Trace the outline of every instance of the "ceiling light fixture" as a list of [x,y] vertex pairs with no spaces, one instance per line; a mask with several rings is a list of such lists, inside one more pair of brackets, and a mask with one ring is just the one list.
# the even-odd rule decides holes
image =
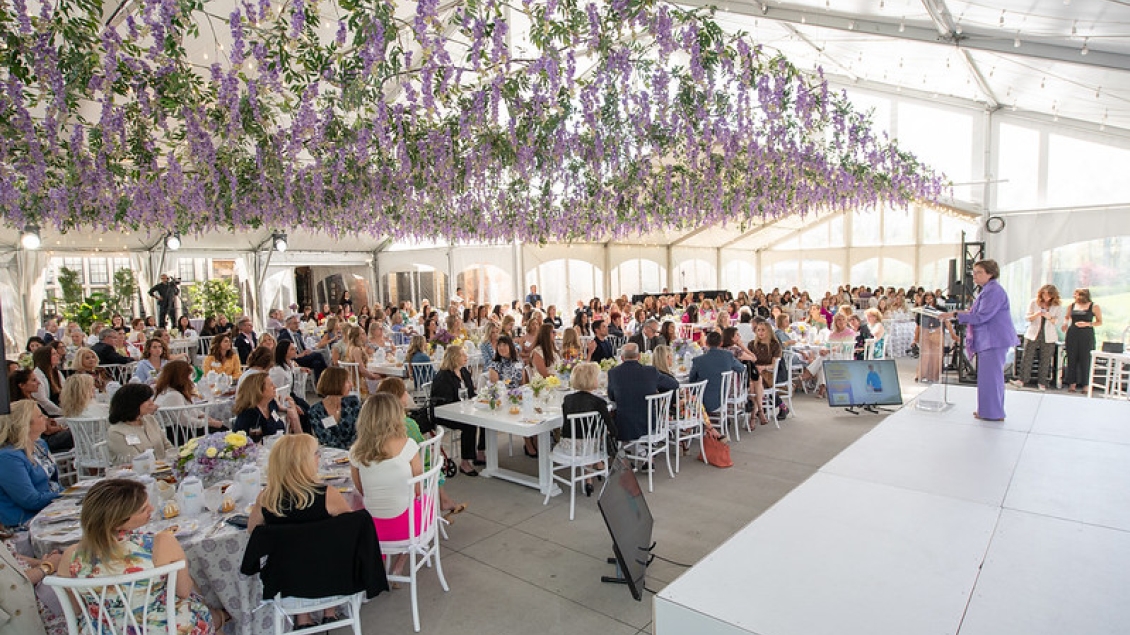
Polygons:
[[36,250],[41,246],[42,242],[39,232],[39,228],[37,224],[33,222],[28,222],[24,227],[21,236],[20,242],[22,247],[27,250]]
[[174,231],[167,234],[165,244],[168,249],[172,251],[177,251],[181,246],[181,240],[179,232]]
[[277,232],[272,235],[272,239],[275,251],[284,252],[288,249],[287,233]]

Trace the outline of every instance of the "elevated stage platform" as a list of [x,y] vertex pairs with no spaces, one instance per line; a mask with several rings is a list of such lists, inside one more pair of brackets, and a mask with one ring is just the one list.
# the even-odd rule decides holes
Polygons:
[[[656,635],[737,635],[1008,635],[1130,633],[1130,402],[1013,391],[1006,394],[1007,421],[996,423],[974,420],[975,388],[949,386],[948,398],[956,407],[941,413],[917,411],[912,401],[832,460],[805,482],[659,593],[654,604]],[[940,401],[942,386],[933,386],[918,398]]]

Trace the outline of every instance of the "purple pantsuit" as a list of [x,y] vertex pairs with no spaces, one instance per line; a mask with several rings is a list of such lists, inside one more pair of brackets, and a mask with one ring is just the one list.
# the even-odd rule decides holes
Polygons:
[[1010,315],[1010,305],[1007,295],[996,279],[991,279],[986,283],[968,313],[957,314],[958,321],[968,326],[971,332],[967,337],[968,352],[977,355],[978,414],[981,419],[1005,419],[1004,403],[1005,388],[1003,371],[1007,350],[1017,345],[1018,337]]

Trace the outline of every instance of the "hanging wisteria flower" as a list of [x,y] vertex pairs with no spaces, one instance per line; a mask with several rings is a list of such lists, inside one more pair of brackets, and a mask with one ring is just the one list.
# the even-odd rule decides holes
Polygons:
[[[100,3],[40,0],[33,14],[22,0],[0,15],[7,64],[0,71],[0,211],[12,227],[34,221],[63,231],[144,229],[198,233],[221,229],[304,228],[331,235],[462,241],[610,240],[632,234],[722,222],[744,228],[769,216],[818,213],[939,199],[946,192],[942,177],[874,132],[842,95],[831,93],[821,74],[807,75],[740,35],[727,34],[705,10],[687,10],[655,0],[602,3],[417,2],[414,15],[400,18],[393,0],[358,3],[339,0],[243,3],[227,13],[230,44],[226,50],[211,41],[220,18],[199,0],[144,2],[121,22],[105,23]],[[190,57],[189,51],[209,51],[209,58]]]

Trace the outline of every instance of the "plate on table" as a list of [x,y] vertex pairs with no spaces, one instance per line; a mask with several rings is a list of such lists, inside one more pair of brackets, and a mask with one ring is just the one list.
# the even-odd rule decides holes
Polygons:
[[38,516],[43,519],[49,522],[57,522],[79,518],[81,514],[81,507],[77,506],[66,506],[64,507],[58,507],[40,512]]

